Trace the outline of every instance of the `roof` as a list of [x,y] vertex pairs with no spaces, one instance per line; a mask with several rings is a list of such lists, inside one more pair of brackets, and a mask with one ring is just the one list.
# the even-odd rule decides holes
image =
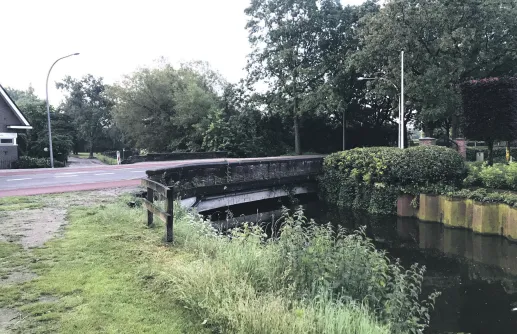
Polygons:
[[4,88],[0,85],[0,95],[6,102],[10,107],[13,112],[21,122],[22,122],[23,126],[13,127],[11,128],[19,128],[30,129],[32,128],[26,118],[22,113],[18,107],[8,94]]

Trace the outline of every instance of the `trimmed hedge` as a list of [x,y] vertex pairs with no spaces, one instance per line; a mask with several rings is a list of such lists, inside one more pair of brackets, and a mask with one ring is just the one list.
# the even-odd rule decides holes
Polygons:
[[[51,168],[50,159],[46,158],[37,158],[25,156],[20,156],[17,161],[12,162],[12,169],[19,169],[40,168]],[[64,167],[64,163],[56,160],[54,160],[54,167]]]
[[319,180],[321,194],[326,201],[339,206],[365,210],[375,214],[390,214],[395,212],[397,195],[404,188],[414,188],[436,186],[436,185],[454,187],[460,186],[466,175],[467,169],[461,156],[455,151],[448,148],[436,146],[419,146],[401,150],[397,148],[389,147],[360,148],[336,153],[328,156],[324,161],[323,174]]

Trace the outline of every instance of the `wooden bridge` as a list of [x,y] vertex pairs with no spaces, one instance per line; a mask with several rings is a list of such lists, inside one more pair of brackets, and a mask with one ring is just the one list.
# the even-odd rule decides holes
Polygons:
[[[299,157],[252,159],[230,162],[193,163],[170,168],[146,171],[148,178],[142,180],[142,185],[148,189],[147,198],[144,202],[149,212],[148,217],[148,224],[152,225],[153,212],[167,223],[167,241],[173,241],[172,201],[180,200],[183,207],[195,208],[201,213],[209,210],[262,200],[308,193],[315,193],[317,189],[317,182],[316,178],[322,170],[323,156],[305,156]],[[157,196],[163,198],[167,204],[165,210],[160,209],[152,203]]]

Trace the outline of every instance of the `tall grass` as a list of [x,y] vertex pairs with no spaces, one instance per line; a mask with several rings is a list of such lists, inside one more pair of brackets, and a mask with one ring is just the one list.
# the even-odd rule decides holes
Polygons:
[[182,261],[182,265],[171,264],[169,271],[159,273],[153,283],[166,288],[174,299],[200,316],[208,324],[224,332],[243,333],[420,333],[427,327],[429,322],[429,307],[433,306],[436,293],[422,302],[419,297],[424,268],[414,265],[407,271],[397,262],[393,263],[367,239],[362,230],[348,235],[343,229],[334,230],[329,226],[322,226],[305,219],[302,212],[298,211],[291,215],[284,211],[281,233],[269,239],[260,228],[247,225],[226,235],[217,234],[209,222],[177,208],[175,219],[176,249],[189,255],[189,261]]

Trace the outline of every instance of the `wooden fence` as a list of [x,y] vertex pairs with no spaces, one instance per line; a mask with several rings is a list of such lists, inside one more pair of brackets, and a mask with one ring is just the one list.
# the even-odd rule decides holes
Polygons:
[[[148,227],[154,227],[153,219],[154,215],[158,216],[166,225],[166,242],[173,242],[174,239],[173,234],[173,203],[174,205],[173,190],[169,187],[165,186],[157,182],[147,179],[142,179],[140,184],[147,189],[147,198],[142,199],[147,211],[148,216],[147,221]],[[155,204],[155,196],[158,201],[162,200],[165,201],[165,211]]]

